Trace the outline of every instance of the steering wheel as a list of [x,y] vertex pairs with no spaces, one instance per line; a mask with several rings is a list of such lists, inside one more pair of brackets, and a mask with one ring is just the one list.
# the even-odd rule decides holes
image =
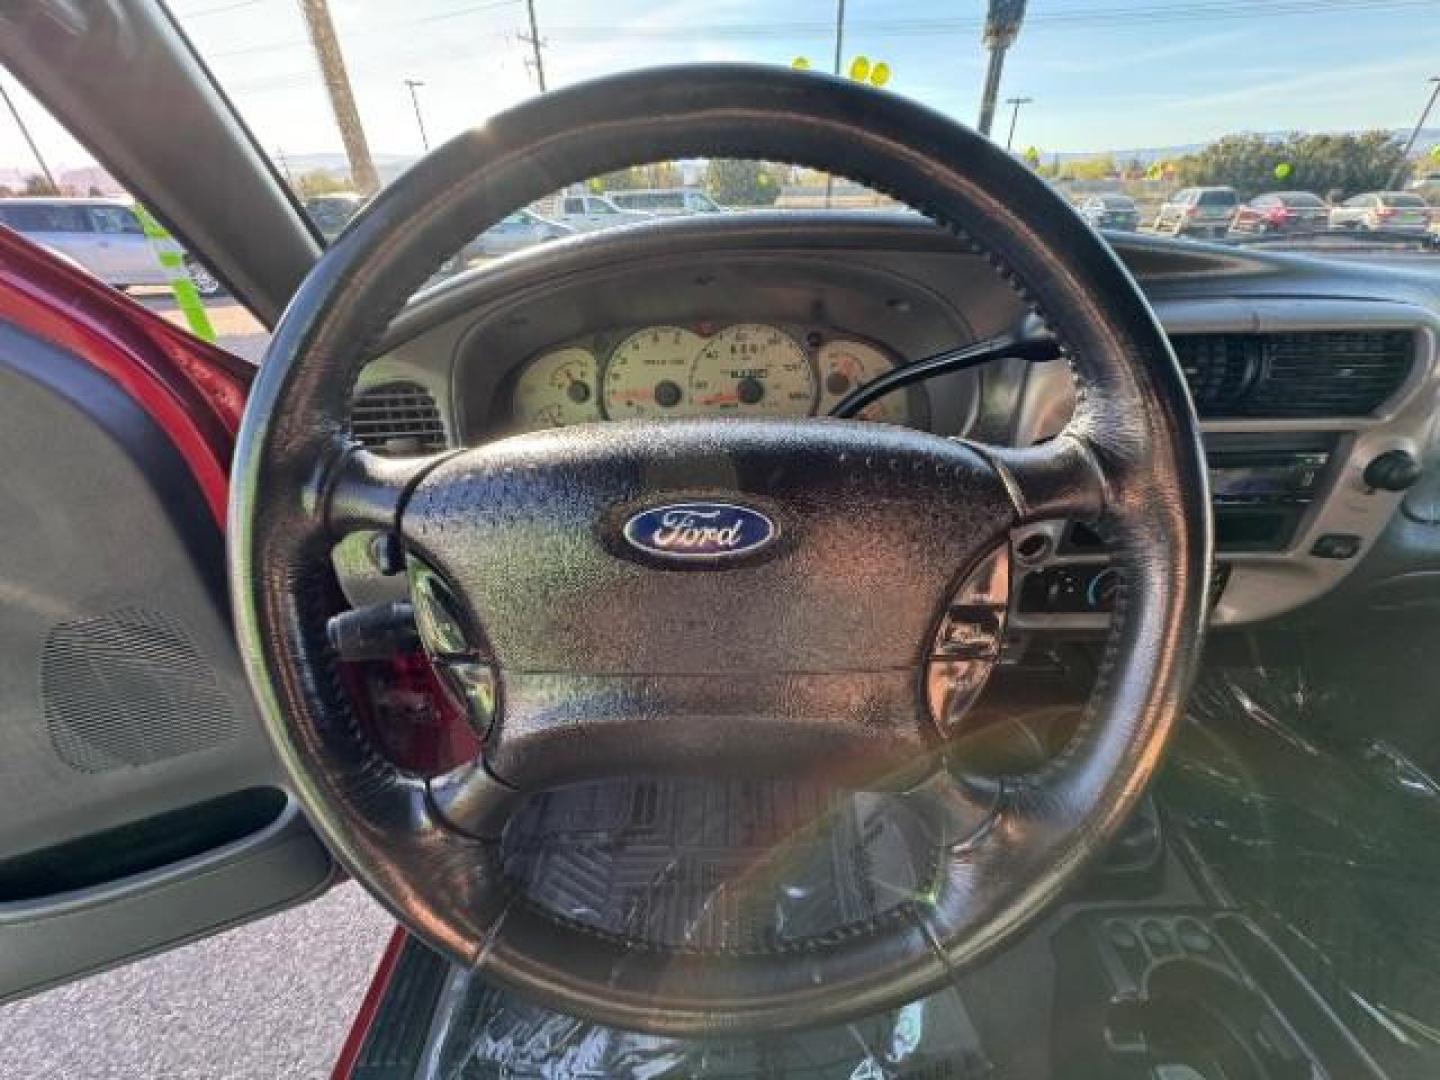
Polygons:
[[[1143,295],[1114,254],[1040,179],[982,137],[902,97],[828,77],[750,65],[702,65],[630,73],[539,96],[436,149],[383,191],[310,273],[280,323],[249,400],[235,453],[229,520],[230,579],[239,644],[264,722],[295,792],[337,859],[410,930],[441,952],[543,1005],[602,1023],[676,1037],[777,1030],[841,1021],[923,996],[1012,937],[1072,880],[1135,806],[1181,710],[1202,636],[1210,559],[1208,483],[1193,409],[1177,362]],[[347,407],[358,373],[393,317],[448,252],[513,210],[574,181],[637,163],[703,155],[791,162],[853,178],[912,206],[976,244],[1046,324],[1071,365],[1078,390],[1073,419],[1057,438],[1014,450],[881,425],[828,419],[635,421],[552,430],[416,460],[381,459],[347,437]],[[823,779],[851,790],[926,791],[945,810],[928,887],[882,915],[797,944],[725,954],[623,940],[541,908],[506,881],[499,855],[504,824],[527,793],[623,774]],[[956,588],[1022,523],[1059,518],[1089,520],[1107,537],[1126,581],[1092,698],[1074,739],[1040,771],[996,785],[969,780],[946,756],[959,728],[930,714],[924,682],[931,645]],[[423,641],[485,729],[481,758],[435,780],[405,775],[381,758],[359,732],[324,631],[335,593],[329,553],[343,535],[378,528],[401,538]]]

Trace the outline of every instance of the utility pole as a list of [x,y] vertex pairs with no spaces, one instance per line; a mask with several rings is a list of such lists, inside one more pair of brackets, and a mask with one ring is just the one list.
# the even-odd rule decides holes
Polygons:
[[55,178],[2,82],[0,82],[0,94],[37,163],[40,169],[51,188],[52,193],[58,195],[60,190]]
[[276,159],[286,180],[287,184],[293,186],[294,181],[288,162],[282,147],[277,147],[275,153]]
[[521,41],[528,43],[533,47],[533,65],[535,69],[539,91],[543,94],[547,90],[542,53],[542,42],[539,35],[535,5],[535,0],[527,0],[528,17],[530,29],[529,35],[519,35]]
[[1392,174],[1387,185],[1391,190],[1398,186],[1402,172],[1405,168],[1408,157],[1424,125],[1440,94],[1440,76],[1433,76],[1428,81],[1436,85],[1422,111],[1412,132],[1402,151],[1401,160]]
[[328,10],[328,0],[300,0],[300,6],[322,75],[349,163],[352,182],[363,195],[373,194],[379,187],[379,180],[370,153],[356,105],[337,36]]
[[1018,120],[1018,113],[1021,106],[1032,103],[1035,99],[1028,97],[1012,97],[1005,99],[1005,104],[1013,106],[1012,117],[1007,137],[1006,148],[1007,152],[1011,150],[1013,138]]
[[1025,12],[1026,0],[990,0],[982,40],[990,55],[982,96],[977,127],[980,133],[988,137],[991,130],[1006,52],[1016,39]]
[[[835,40],[835,47],[833,63],[833,74],[839,78],[841,71],[844,33],[845,9],[845,0],[837,0]],[[833,175],[827,172],[824,202],[824,206],[827,210],[831,208],[833,191]]]
[[418,101],[417,88],[425,85],[423,80],[408,78],[402,80],[409,90],[420,134],[423,149],[428,153],[429,149],[428,139],[421,111]]

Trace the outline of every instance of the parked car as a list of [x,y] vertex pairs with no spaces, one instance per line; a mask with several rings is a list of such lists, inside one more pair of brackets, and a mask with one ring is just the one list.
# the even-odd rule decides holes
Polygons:
[[1238,209],[1229,227],[1232,234],[1252,233],[1257,234],[1311,231],[1328,228],[1330,209],[1320,197],[1312,193],[1299,191],[1269,193],[1258,196]]
[[1214,237],[1223,236],[1228,230],[1239,204],[1238,195],[1232,187],[1195,187],[1183,189],[1171,195],[1161,207],[1154,225],[1154,230],[1176,236],[1197,235]]
[[547,241],[574,234],[577,230],[569,225],[543,216],[527,209],[521,209],[503,219],[466,246],[462,253],[465,259],[481,256],[495,256],[513,252]]
[[1131,197],[1121,194],[1089,195],[1079,206],[1079,214],[1093,227],[1129,231],[1138,229],[1140,217],[1137,205]]
[[[153,244],[145,235],[140,221],[130,204],[118,198],[0,198],[0,222],[47,248],[59,253],[115,288],[165,285],[169,282]],[[187,254],[184,261],[198,293],[207,298],[223,293],[223,286],[208,269]]]
[[645,212],[660,216],[678,216],[691,214],[724,212],[723,208],[704,192],[689,188],[671,188],[667,189],[643,189],[609,192],[606,196],[621,209]]
[[561,198],[557,220],[577,231],[591,231],[651,219],[654,215],[642,211],[622,209],[607,196],[590,194],[580,195],[567,195]]
[[302,203],[304,209],[327,241],[333,241],[351,220],[364,206],[368,200],[365,196],[354,192],[334,192],[305,198]]
[[1368,231],[1427,231],[1431,221],[1431,213],[1423,198],[1414,192],[1370,192],[1354,196],[1331,210],[1329,220],[1331,228]]

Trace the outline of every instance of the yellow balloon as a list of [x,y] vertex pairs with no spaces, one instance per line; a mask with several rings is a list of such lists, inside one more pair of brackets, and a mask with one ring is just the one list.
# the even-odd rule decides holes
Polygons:
[[811,62],[807,57],[801,56],[797,56],[792,60],[791,65],[792,69],[804,71],[811,69]]
[[883,87],[889,82],[891,75],[891,70],[888,64],[882,61],[874,64],[869,74],[869,82],[874,86],[878,88]]
[[866,82],[871,70],[869,59],[862,55],[854,58],[851,63],[848,74],[851,79],[858,82]]

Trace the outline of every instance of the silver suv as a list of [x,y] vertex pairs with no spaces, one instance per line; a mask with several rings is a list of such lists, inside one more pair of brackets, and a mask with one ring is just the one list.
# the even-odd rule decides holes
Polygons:
[[[118,288],[164,285],[169,283],[155,250],[130,204],[120,199],[88,198],[0,198],[0,224],[10,227],[36,243],[72,261],[110,285]],[[198,293],[207,298],[221,294],[224,286],[206,269],[187,255],[184,261]]]
[[1161,207],[1153,227],[1156,232],[1178,236],[1187,235],[1222,237],[1227,233],[1239,205],[1238,195],[1232,187],[1195,187],[1183,189],[1171,195]]

